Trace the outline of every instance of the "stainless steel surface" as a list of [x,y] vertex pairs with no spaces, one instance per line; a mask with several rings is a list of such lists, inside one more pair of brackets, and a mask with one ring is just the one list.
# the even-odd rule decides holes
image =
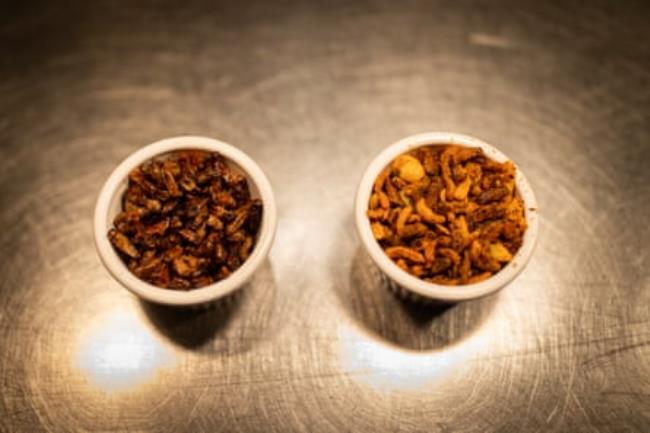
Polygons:
[[[650,232],[648,221],[650,206],[650,51],[648,2],[354,2],[289,2],[142,4],[101,2],[0,5],[0,307],[0,430],[4,432],[137,431],[355,432],[366,431],[486,432],[490,431],[615,432],[650,431]],[[353,194],[364,167],[381,148],[404,135],[429,130],[452,130],[472,134],[496,145],[518,162],[535,188],[542,211],[541,238],[534,258],[520,277],[496,296],[443,309],[404,303],[388,292],[357,241],[352,218]],[[145,143],[183,133],[205,134],[236,144],[258,161],[272,180],[279,206],[279,232],[268,262],[241,294],[203,312],[175,311],[140,303],[109,276],[94,251],[91,223],[94,201],[104,179],[121,159]]]

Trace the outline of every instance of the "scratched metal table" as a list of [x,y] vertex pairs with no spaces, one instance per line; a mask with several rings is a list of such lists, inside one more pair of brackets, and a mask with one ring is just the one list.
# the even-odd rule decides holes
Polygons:
[[[1,5],[0,26],[0,426],[2,432],[80,431],[231,432],[507,432],[650,432],[650,171],[650,4],[612,1],[581,3],[529,2],[290,2],[141,4],[102,2]],[[359,245],[351,212],[356,185],[365,166],[383,147],[407,134],[431,130],[450,130],[473,134],[500,147],[521,166],[535,189],[542,210],[541,237],[534,258],[519,278],[496,296],[444,308],[413,305],[393,297]],[[235,144],[257,160],[272,180],[279,206],[278,234],[268,261],[244,290],[205,312],[176,311],[141,303],[110,277],[95,253],[91,230],[92,208],[101,185],[115,165],[138,147],[161,138],[186,133],[213,136]]]

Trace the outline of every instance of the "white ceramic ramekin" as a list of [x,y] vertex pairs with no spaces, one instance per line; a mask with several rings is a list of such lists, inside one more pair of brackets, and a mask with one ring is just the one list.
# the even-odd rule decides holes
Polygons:
[[[267,256],[273,241],[276,229],[277,217],[276,204],[271,186],[266,176],[257,164],[247,155],[233,146],[215,139],[196,136],[180,136],[161,140],[139,149],[123,161],[111,174],[103,186],[96,204],[94,218],[94,237],[99,256],[110,273],[125,287],[139,297],[151,302],[175,306],[188,306],[209,303],[234,291],[248,281]],[[112,226],[114,218],[120,211],[122,196],[127,187],[128,174],[133,169],[151,158],[162,157],[167,153],[183,149],[198,149],[221,153],[234,168],[239,170],[247,176],[252,197],[261,199],[263,206],[262,222],[254,248],[247,260],[226,279],[204,287],[187,291],[180,291],[156,287],[140,279],[131,273],[115,251],[107,237],[107,232]]]
[[400,140],[386,148],[372,161],[361,179],[356,196],[355,215],[357,230],[363,245],[374,262],[389,278],[401,288],[421,297],[446,302],[455,302],[477,298],[496,292],[515,278],[523,269],[532,255],[538,234],[539,228],[538,206],[530,185],[517,166],[516,187],[524,202],[528,227],[525,233],[522,246],[510,262],[500,271],[488,279],[478,283],[466,285],[448,286],[430,283],[411,275],[400,268],[387,256],[373,236],[369,220],[366,213],[374,182],[379,173],[399,155],[410,150],[426,145],[449,144],[480,148],[493,160],[503,162],[509,158],[494,147],[478,139],[465,135],[447,132],[432,132],[413,135]]

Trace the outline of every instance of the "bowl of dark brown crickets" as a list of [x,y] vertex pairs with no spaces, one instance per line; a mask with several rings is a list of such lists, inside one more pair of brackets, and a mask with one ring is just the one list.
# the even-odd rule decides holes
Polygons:
[[470,136],[446,132],[433,132],[409,136],[385,148],[371,163],[364,174],[357,190],[355,216],[358,234],[371,259],[392,282],[391,286],[404,296],[418,300],[435,300],[445,302],[456,302],[486,296],[504,287],[522,271],[532,255],[538,234],[538,206],[530,185],[519,168],[503,153],[489,144]]
[[264,172],[248,155],[231,145],[211,138],[195,136],[181,136],[161,140],[139,149],[117,166],[104,184],[96,204],[94,218],[94,238],[100,258],[114,278],[138,297],[154,303],[176,306],[207,304],[235,291],[247,282],[268,255],[276,231],[277,213],[272,188]]

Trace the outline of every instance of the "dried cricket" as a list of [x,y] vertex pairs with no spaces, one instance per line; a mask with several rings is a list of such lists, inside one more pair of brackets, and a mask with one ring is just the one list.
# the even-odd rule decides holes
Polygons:
[[260,199],[252,199],[246,178],[232,168],[221,154],[197,150],[173,152],[164,159],[153,159],[132,170],[128,179],[128,187],[122,198],[122,210],[116,217],[107,235],[118,254],[134,275],[154,285],[165,288],[183,290],[201,287],[225,278],[237,269],[251,254],[261,222],[263,208]]

